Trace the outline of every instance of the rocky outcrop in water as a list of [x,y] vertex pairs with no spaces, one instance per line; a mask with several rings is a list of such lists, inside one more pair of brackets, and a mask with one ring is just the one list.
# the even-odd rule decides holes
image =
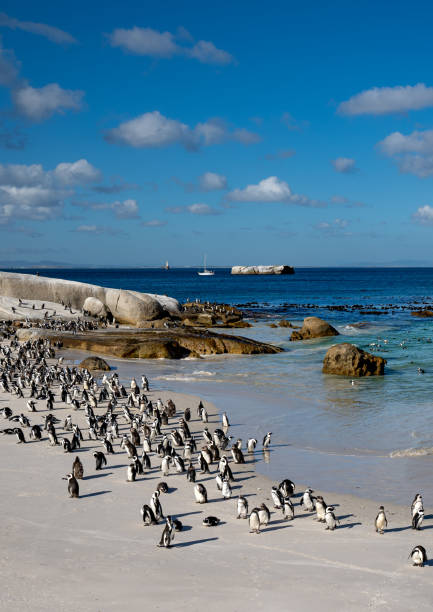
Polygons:
[[299,331],[293,331],[289,341],[306,340],[316,338],[320,338],[339,335],[339,332],[332,326],[325,321],[317,317],[308,317],[303,320],[303,325]]
[[285,265],[272,265],[270,266],[260,265],[258,266],[233,266],[231,270],[231,275],[270,275],[293,274],[295,272],[293,267]]
[[322,373],[329,374],[343,375],[353,377],[357,377],[383,375],[386,362],[384,358],[369,353],[349,343],[340,343],[329,348],[324,358]]
[[47,278],[34,275],[0,272],[0,295],[18,298],[47,301],[59,304],[66,304],[75,309],[83,309],[86,302],[89,298],[93,298],[91,302],[87,301],[93,311],[106,309],[118,322],[138,326],[143,321],[150,321],[160,319],[175,314],[180,315],[181,306],[174,298],[118,289],[107,288],[90,284],[53,278]]
[[97,356],[91,356],[81,361],[78,367],[92,371],[108,371],[111,369],[107,362],[103,359]]
[[22,340],[46,338],[53,342],[61,342],[64,348],[78,349],[121,358],[159,358],[178,359],[188,357],[197,357],[201,355],[222,354],[242,354],[246,355],[271,354],[282,352],[281,348],[246,338],[230,335],[210,332],[206,330],[177,328],[173,329],[149,329],[143,330],[127,329],[90,331],[85,333],[60,332],[35,328],[17,330],[18,339]]

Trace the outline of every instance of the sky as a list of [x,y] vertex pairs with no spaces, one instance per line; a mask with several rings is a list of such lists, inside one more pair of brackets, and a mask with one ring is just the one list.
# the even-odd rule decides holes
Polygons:
[[153,266],[200,266],[206,253],[208,266],[283,264],[298,266],[381,265],[433,265],[433,153],[432,4],[427,2],[277,1],[267,5],[253,0],[212,3],[189,1],[73,2],[34,2],[5,0],[0,9],[0,265]]

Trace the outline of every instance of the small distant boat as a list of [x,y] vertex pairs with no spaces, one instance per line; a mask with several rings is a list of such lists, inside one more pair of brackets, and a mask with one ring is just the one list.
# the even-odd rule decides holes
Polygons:
[[169,270],[170,268],[168,261],[166,261],[165,266],[164,265],[165,270]]
[[204,257],[204,264],[203,271],[199,272],[198,271],[198,275],[203,276],[212,276],[215,274],[214,271],[210,270],[209,271],[206,267],[206,254]]

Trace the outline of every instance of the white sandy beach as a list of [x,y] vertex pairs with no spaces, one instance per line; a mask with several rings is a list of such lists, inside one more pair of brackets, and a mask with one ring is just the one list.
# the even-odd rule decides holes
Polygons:
[[[77,454],[65,454],[61,447],[50,447],[46,436],[42,441],[17,445],[15,436],[0,437],[1,529],[2,554],[1,559],[2,584],[0,604],[2,610],[62,610],[105,611],[122,609],[137,610],[150,606],[154,609],[207,610],[298,609],[317,605],[323,610],[431,610],[433,604],[432,565],[414,569],[407,557],[414,544],[422,544],[433,554],[433,515],[427,506],[423,531],[415,532],[410,529],[410,499],[406,508],[387,505],[388,531],[382,536],[375,533],[373,523],[380,500],[371,501],[323,492],[313,478],[307,484],[323,495],[328,505],[332,504],[342,524],[332,534],[299,507],[299,494],[303,489],[289,465],[280,479],[288,477],[297,484],[294,522],[283,521],[281,511],[272,511],[270,524],[260,535],[250,534],[248,520],[236,520],[235,507],[237,494],[247,495],[250,509],[264,501],[272,509],[270,488],[273,483],[254,472],[254,458],[248,456],[246,466],[231,464],[236,479],[232,500],[223,500],[216,487],[214,476],[197,474],[197,480],[208,488],[209,504],[195,504],[192,484],[182,475],[172,474],[164,479],[159,469],[160,459],[152,453],[152,470],[133,483],[126,483],[127,454],[115,445],[116,455],[107,455],[108,467],[96,473],[92,453],[95,448],[103,449],[100,442],[86,440]],[[140,515],[141,505],[147,503],[159,480],[167,480],[171,493],[161,496],[163,511],[181,519],[185,530],[176,534],[173,549],[156,548],[164,525],[144,527]],[[153,390],[149,393],[150,399],[174,400],[179,414],[187,406],[192,407],[191,431],[202,432],[202,424],[196,418],[197,397]],[[60,478],[70,471],[75,455],[84,463],[85,477],[80,483],[80,499],[69,499],[67,492],[67,483]],[[69,412],[87,435],[83,411],[71,412],[71,407],[56,402],[55,416],[62,421]],[[25,401],[2,393],[0,407],[10,406],[15,413],[25,412]],[[202,518],[211,514],[223,519],[217,528],[202,527]],[[207,405],[210,415],[209,430],[221,425],[216,407]],[[33,423],[42,423],[46,413],[45,402],[40,401],[40,412],[28,415]],[[236,424],[236,414],[229,414],[231,422]],[[2,421],[1,429],[10,425]]]

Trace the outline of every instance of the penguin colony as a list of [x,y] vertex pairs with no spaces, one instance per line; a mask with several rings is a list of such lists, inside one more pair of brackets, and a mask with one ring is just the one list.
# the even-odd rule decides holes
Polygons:
[[[56,363],[54,347],[45,339],[18,343],[13,326],[3,323],[0,328],[4,340],[0,346],[0,391],[22,399],[32,419],[22,413],[16,414],[7,406],[0,409],[0,414],[9,426],[0,430],[3,435],[16,435],[17,444],[26,444],[26,438],[63,449],[63,453],[73,453],[81,447],[84,436],[74,417],[77,411],[83,412],[87,423],[87,437],[100,445],[100,450],[90,449],[96,470],[102,470],[110,465],[107,456],[121,452],[127,453],[126,483],[133,483],[158,464],[164,478],[172,473],[183,474],[191,486],[191,499],[200,504],[208,504],[209,494],[205,484],[196,481],[198,475],[214,474],[216,479],[210,495],[219,494],[225,501],[233,498],[234,467],[246,463],[243,441],[227,435],[230,425],[227,413],[222,414],[222,425],[211,433],[208,427],[208,412],[201,401],[197,408],[197,419],[203,424],[202,435],[192,435],[189,426],[192,416],[189,407],[180,415],[171,399],[164,405],[160,398],[155,402],[148,400],[149,382],[143,374],[140,387],[135,379],[131,380],[128,392],[116,373],[98,380],[88,371],[63,365],[61,357]],[[272,487],[266,500],[284,520],[295,520],[298,512],[315,514],[315,520],[329,531],[334,531],[340,526],[333,507],[309,487],[302,493],[297,511],[292,500],[296,488],[294,482],[287,478]],[[174,516],[164,516],[161,497],[170,491],[168,484],[161,480],[150,498],[140,509],[142,525],[155,527],[163,522],[164,527],[157,546],[170,549],[176,532],[183,530],[182,522]],[[248,520],[250,534],[259,534],[271,521],[271,511],[265,502],[249,510],[248,497],[240,494],[234,501],[233,518]],[[80,483],[86,470],[79,456],[72,461],[71,472],[62,477],[66,482],[69,498],[80,499]],[[411,526],[414,531],[422,530],[424,515],[422,495],[417,492],[411,505]],[[423,567],[427,560],[427,553],[423,545],[416,545],[409,554],[413,566]],[[381,505],[373,524],[377,534],[384,534],[388,525],[385,508]],[[67,404],[72,410],[63,423],[55,415],[55,409]],[[202,520],[203,527],[217,527],[221,521],[217,516],[209,515]],[[245,444],[247,456],[255,453],[258,440],[250,437]],[[266,432],[262,442],[262,453],[269,453],[272,432]],[[64,321],[45,322],[54,327],[65,325]],[[71,330],[79,326],[74,320],[67,323]],[[42,406],[44,410],[43,418],[37,418]],[[129,433],[120,433],[121,425]]]

